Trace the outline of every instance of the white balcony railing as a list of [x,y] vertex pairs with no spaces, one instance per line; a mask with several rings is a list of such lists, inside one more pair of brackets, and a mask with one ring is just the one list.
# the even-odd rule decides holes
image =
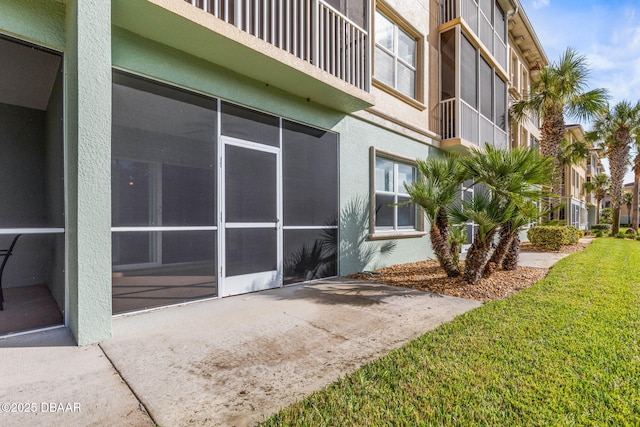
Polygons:
[[[508,149],[508,133],[483,116],[474,108],[462,100],[453,98],[440,102],[441,134],[443,140],[449,139],[460,138],[477,145],[482,146],[487,142],[499,148]],[[456,108],[459,104],[459,110]]]
[[459,17],[462,18],[468,27],[480,40],[484,45],[488,51],[495,59],[498,64],[505,70],[507,70],[507,45],[493,26],[490,17],[485,16],[478,4],[477,0],[442,0],[440,10],[440,23],[443,24]]
[[369,91],[368,55],[368,32],[362,28],[322,0],[184,0],[187,2],[246,32],[298,57],[363,90]]

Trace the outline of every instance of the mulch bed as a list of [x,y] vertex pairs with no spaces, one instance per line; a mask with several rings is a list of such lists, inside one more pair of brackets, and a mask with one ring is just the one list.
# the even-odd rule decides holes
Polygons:
[[[532,285],[546,276],[548,269],[527,267],[520,267],[512,271],[497,271],[489,278],[482,279],[478,285],[469,285],[460,278],[449,278],[440,267],[437,261],[430,260],[412,263],[395,265],[377,270],[371,273],[360,273],[347,276],[350,278],[364,280],[439,294],[483,301],[488,301],[502,299]],[[582,243],[564,246],[558,251],[551,251],[534,246],[529,243],[524,243],[520,246],[522,252],[574,253],[585,248],[588,244]]]

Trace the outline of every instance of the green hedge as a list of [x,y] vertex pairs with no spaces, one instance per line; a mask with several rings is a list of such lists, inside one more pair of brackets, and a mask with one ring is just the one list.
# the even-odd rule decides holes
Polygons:
[[612,227],[612,225],[610,224],[595,224],[591,226],[591,230],[595,230],[610,231]]
[[580,237],[582,237],[584,233],[580,230],[571,226],[537,226],[529,229],[527,235],[530,242],[534,245],[557,251],[562,246],[577,243]]

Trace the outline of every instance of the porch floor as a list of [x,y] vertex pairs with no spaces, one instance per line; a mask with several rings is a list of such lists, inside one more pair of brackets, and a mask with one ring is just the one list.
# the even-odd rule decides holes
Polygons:
[[62,325],[63,321],[62,315],[54,299],[46,285],[40,284],[31,286],[3,288],[4,298],[4,310],[0,312],[0,335],[47,327],[51,326]]

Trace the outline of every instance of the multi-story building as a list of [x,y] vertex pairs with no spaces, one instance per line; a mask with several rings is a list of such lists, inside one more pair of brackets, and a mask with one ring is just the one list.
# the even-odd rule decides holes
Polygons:
[[[589,157],[587,161],[585,182],[591,182],[594,176],[605,173],[605,171],[600,159],[600,154],[596,148],[591,148]],[[588,213],[588,225],[597,224],[596,211],[595,205],[596,207],[597,202],[594,196],[593,192],[586,192],[586,198]]]
[[[0,334],[54,325],[67,325],[81,345],[110,338],[112,315],[190,301],[250,292],[433,257],[424,223],[415,206],[395,204],[407,200],[403,184],[416,178],[415,160],[490,143],[508,147],[507,90],[513,86],[510,55],[517,54],[519,74],[534,68],[530,55],[543,53],[518,1],[354,0],[0,0],[0,74],[4,83],[0,88],[0,175],[2,179],[0,214],[0,249],[19,237],[3,276],[4,303]],[[532,42],[529,57],[519,48]]]
[[[587,194],[584,188],[584,184],[587,180],[588,160],[584,159],[577,163],[564,165],[562,174],[563,180],[561,197],[565,205],[559,212],[559,219],[568,225],[584,230],[589,229],[588,206]],[[567,144],[584,141],[585,133],[581,125],[577,124],[566,125],[564,139]]]

